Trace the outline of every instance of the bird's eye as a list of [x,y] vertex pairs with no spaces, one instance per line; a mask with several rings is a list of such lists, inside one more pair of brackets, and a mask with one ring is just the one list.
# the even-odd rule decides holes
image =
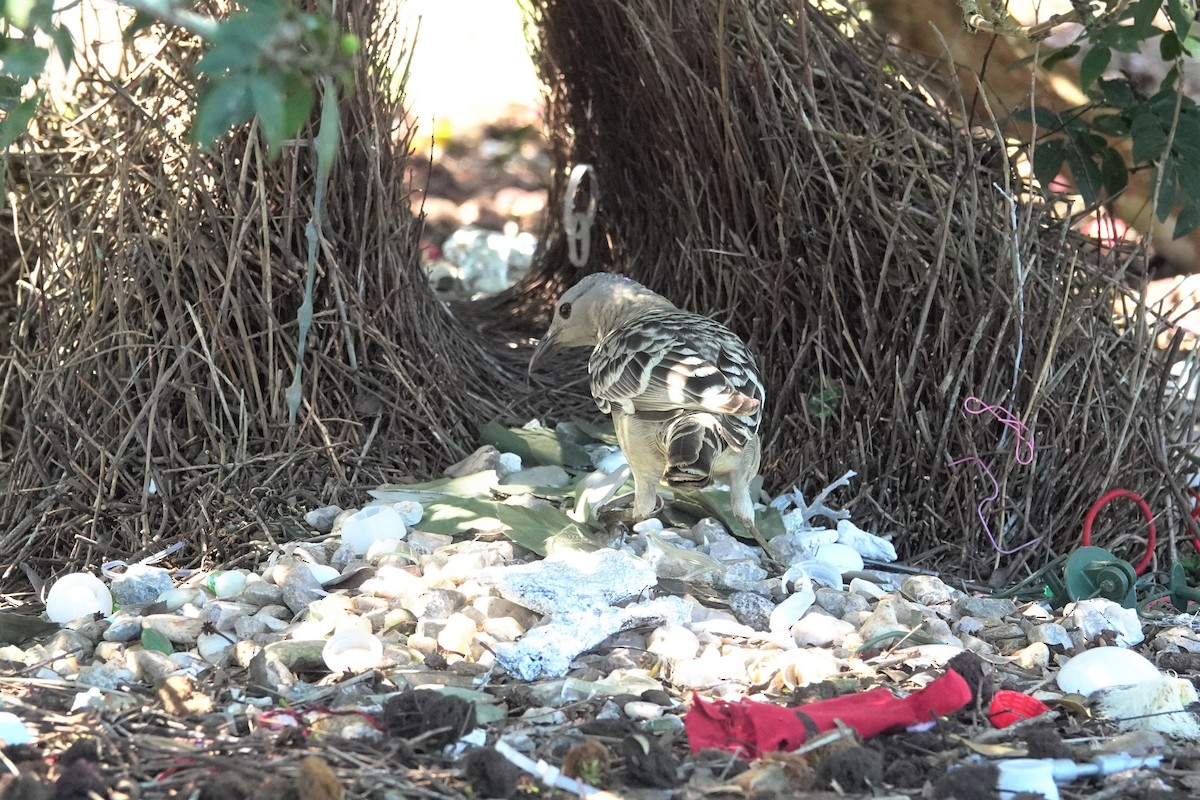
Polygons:
[[568,319],[571,315],[572,307],[571,303],[562,303],[559,307],[559,312],[560,316],[564,319]]

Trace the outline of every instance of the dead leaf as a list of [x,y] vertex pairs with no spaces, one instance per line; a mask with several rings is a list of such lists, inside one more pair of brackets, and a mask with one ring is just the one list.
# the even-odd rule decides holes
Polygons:
[[296,778],[296,786],[299,796],[299,800],[344,800],[345,790],[341,782],[324,759],[316,756],[309,756],[301,761]]

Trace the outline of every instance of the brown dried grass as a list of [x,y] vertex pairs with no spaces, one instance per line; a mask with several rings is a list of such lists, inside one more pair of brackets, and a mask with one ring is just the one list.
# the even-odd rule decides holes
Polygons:
[[[965,136],[953,120],[962,103],[938,104],[878,40],[849,15],[817,10],[798,1],[665,3],[658,0],[530,0],[537,25],[538,63],[549,88],[549,125],[560,172],[550,208],[558,208],[570,164],[590,162],[598,172],[603,197],[593,239],[594,267],[626,272],[688,308],[719,313],[754,344],[768,380],[767,465],[772,484],[815,490],[848,469],[858,470],[856,514],[898,537],[902,551],[932,563],[986,576],[1001,562],[981,530],[975,509],[991,488],[977,466],[949,467],[955,458],[979,455],[997,475],[1000,498],[987,509],[990,524],[1008,548],[1043,537],[1017,559],[1037,562],[1077,544],[1085,510],[1105,491],[1120,484],[1144,495],[1171,536],[1186,528],[1184,441],[1194,416],[1163,368],[1176,354],[1154,349],[1154,334],[1165,328],[1141,307],[1136,324],[1118,328],[1110,314],[1123,277],[1081,244],[1043,202],[1007,201],[1026,192],[996,136]],[[970,395],[1009,407],[1036,434],[1037,459],[1027,468],[1013,459],[1014,438],[989,418],[964,415],[963,400]],[[578,278],[563,258],[553,255],[534,284],[558,287]],[[832,414],[820,415],[811,399],[830,387],[843,393]]]
[[482,422],[520,403],[525,391],[524,360],[496,336],[483,337],[459,323],[429,292],[417,257],[420,222],[411,215],[405,171],[411,138],[394,85],[403,65],[397,39],[401,32],[386,3],[364,0],[339,5],[343,25],[366,40],[355,93],[341,103],[342,141],[328,191],[298,424],[289,428],[283,393],[293,375],[307,251],[304,231],[313,203],[314,152],[302,141],[271,162],[256,130],[243,130],[204,154],[184,142],[198,50],[194,42],[169,36],[113,76],[90,64],[83,79],[78,114],[42,118],[37,138],[10,160],[9,187],[17,201],[5,221],[19,246],[13,270],[10,345],[0,365],[0,437],[4,466],[0,548],[7,558],[0,583],[25,582],[21,566],[43,576],[72,566],[143,557],[180,538],[188,545],[175,564],[231,563],[291,531],[305,510],[325,503],[360,504],[362,489],[411,476],[426,477],[463,455]]

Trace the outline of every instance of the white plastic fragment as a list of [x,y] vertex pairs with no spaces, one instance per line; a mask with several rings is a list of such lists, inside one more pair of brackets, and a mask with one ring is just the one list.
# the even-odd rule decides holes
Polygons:
[[61,624],[92,614],[110,615],[113,610],[112,596],[107,586],[97,577],[88,573],[75,572],[65,575],[54,583],[49,590],[46,601],[46,611],[49,621]]
[[363,630],[349,629],[334,634],[326,643],[322,651],[322,657],[327,667],[335,674],[350,672],[355,673],[363,672],[377,667],[382,659],[384,650],[382,641],[374,635]]
[[859,553],[862,558],[880,562],[894,562],[898,558],[894,545],[886,539],[859,528],[855,523],[848,519],[844,519],[837,522],[838,542],[850,546]]
[[374,505],[365,507],[342,520],[340,531],[343,542],[352,548],[356,555],[364,555],[374,542],[387,539],[403,539],[406,534],[406,527],[403,519],[393,506],[387,505]]
[[0,742],[7,746],[26,744],[30,743],[33,738],[29,730],[21,719],[11,712],[0,712]]
[[815,600],[815,592],[810,578],[806,575],[801,574],[795,582],[796,587],[793,593],[777,606],[769,617],[769,630],[775,634],[788,634],[793,625],[804,616],[812,606]]
[[1073,627],[1080,640],[1076,642],[1077,646],[1092,642],[1105,631],[1112,631],[1117,634],[1115,642],[1122,647],[1131,647],[1142,642],[1145,638],[1136,609],[1124,608],[1119,604],[1103,598],[1093,598],[1069,604],[1064,610],[1067,616],[1068,628]]
[[319,583],[323,584],[339,577],[340,573],[337,569],[331,566],[317,563],[307,562],[305,565]]
[[601,790],[583,782],[563,776],[560,769],[542,760],[534,761],[520,753],[502,739],[496,742],[494,749],[523,771],[538,778],[548,786],[559,789],[571,795],[583,797],[601,793]]
[[1039,794],[1044,796],[1045,800],[1059,800],[1060,795],[1054,780],[1053,767],[1049,760],[1035,759],[1007,759],[999,763],[998,788],[1001,800],[1009,800],[1019,794]]
[[1157,681],[1163,677],[1157,667],[1142,655],[1121,647],[1107,646],[1090,649],[1071,658],[1060,670],[1056,678],[1058,685],[1063,691],[1088,696],[1097,691],[1151,681]]
[[863,557],[853,547],[837,542],[819,545],[814,555],[815,560],[827,563],[838,569],[841,573],[861,571],[864,566]]

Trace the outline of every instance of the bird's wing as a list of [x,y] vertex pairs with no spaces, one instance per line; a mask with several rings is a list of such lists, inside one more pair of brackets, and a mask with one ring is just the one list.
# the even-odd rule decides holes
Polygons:
[[607,413],[614,407],[649,419],[656,414],[667,416],[689,412],[705,412],[742,417],[751,431],[757,427],[764,392],[753,357],[736,335],[712,319],[672,309],[647,314],[611,333],[596,347],[589,362],[592,394],[601,410]]

